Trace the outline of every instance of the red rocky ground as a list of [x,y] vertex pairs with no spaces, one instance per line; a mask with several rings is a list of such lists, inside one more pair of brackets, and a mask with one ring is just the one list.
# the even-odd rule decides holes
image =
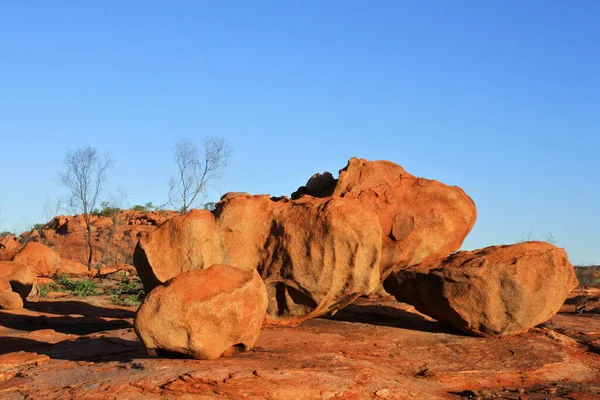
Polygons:
[[[593,307],[593,298],[600,295],[597,289],[577,290],[554,319],[526,334],[500,339],[488,339],[465,336],[416,312],[413,308],[397,302],[391,297],[380,299],[361,299],[331,317],[307,320],[298,327],[264,327],[255,348],[250,352],[209,361],[149,357],[132,329],[134,309],[112,305],[106,297],[96,296],[85,299],[71,297],[30,303],[24,310],[0,311],[0,399],[149,399],[156,398],[207,399],[217,398],[282,399],[404,399],[469,398],[544,399],[549,398],[600,399],[600,316]],[[579,314],[574,309],[587,299],[591,305]]]

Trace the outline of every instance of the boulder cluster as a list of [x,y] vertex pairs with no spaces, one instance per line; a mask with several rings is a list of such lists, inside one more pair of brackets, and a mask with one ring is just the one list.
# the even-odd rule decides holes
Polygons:
[[148,294],[136,317],[136,331],[149,350],[184,353],[199,358],[213,358],[252,347],[261,324],[292,325],[338,310],[363,295],[371,295],[383,287],[400,301],[414,305],[421,312],[473,335],[502,336],[524,332],[554,315],[578,281],[564,251],[548,243],[532,242],[456,253],[475,223],[477,214],[474,202],[461,188],[413,176],[395,163],[352,158],[336,180],[330,173],[316,174],[289,198],[233,192],[224,196],[213,211],[196,210],[171,218],[152,232],[140,238],[134,253],[134,264]]

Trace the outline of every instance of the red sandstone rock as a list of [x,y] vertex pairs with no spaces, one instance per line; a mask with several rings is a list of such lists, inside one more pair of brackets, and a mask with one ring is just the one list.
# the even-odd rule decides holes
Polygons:
[[136,332],[149,351],[160,350],[185,354],[201,359],[212,359],[251,349],[258,337],[267,306],[267,297],[264,283],[256,271],[250,269],[244,270],[224,265],[215,265],[203,270],[188,271],[157,287],[150,293],[138,310],[135,322]]
[[318,197],[330,196],[353,200],[362,207],[372,210],[378,215],[382,229],[383,247],[381,265],[382,280],[390,273],[392,268],[400,269],[445,257],[459,249],[475,222],[477,214],[473,200],[459,187],[446,185],[437,181],[416,177],[410,174],[397,164],[387,161],[368,161],[357,158],[351,158],[336,180],[332,179],[330,173],[314,175],[307,184],[305,191],[307,195]]
[[[146,213],[130,210],[123,210],[113,218],[95,215],[91,215],[93,257],[92,264],[105,266],[124,263],[131,264],[131,259],[136,243],[140,237],[154,230],[159,225],[178,213],[171,211],[154,211]],[[74,216],[57,216],[42,228],[39,241],[43,241],[47,246],[58,252],[63,260],[68,260],[87,265],[88,255],[88,245],[85,238],[86,233],[85,222],[82,215]]]
[[59,254],[50,248],[40,243],[34,242],[28,242],[12,260],[30,266],[38,276],[45,277],[50,277],[56,274],[65,274],[71,276],[87,275],[87,268],[83,265],[70,260],[62,260]]
[[[23,300],[18,293],[14,292],[10,289],[0,288],[0,309],[5,309],[10,310],[23,308]],[[0,284],[1,287],[6,285]]]
[[387,278],[384,284],[385,290],[394,295],[397,300],[411,304],[420,312],[472,334],[487,336],[505,336],[526,332],[531,328],[549,319],[558,312],[568,295],[578,284],[576,276],[564,250],[543,242],[527,242],[513,245],[489,247],[471,252],[464,251],[454,254],[443,260],[426,264],[395,272]]
[[17,249],[19,247],[19,243],[16,237],[11,235],[11,236],[0,237],[0,249],[13,250]]
[[264,280],[269,294],[268,323],[293,324],[339,309],[363,294],[371,293],[380,282],[379,265],[381,249],[381,232],[377,217],[374,213],[353,202],[338,198],[321,199],[307,198],[295,201],[236,193],[226,195],[213,214],[207,211],[193,210],[183,216],[172,218],[155,231],[141,239],[134,254],[135,266],[147,292],[159,284],[188,270],[201,269],[217,263],[227,263],[239,268],[256,269]]
[[7,290],[9,289],[17,293],[23,301],[29,296],[34,286],[34,282],[35,276],[29,266],[18,262],[10,261],[0,261],[0,288]]
[[[448,330],[444,324],[425,318],[412,307],[392,299],[359,299],[330,318],[312,319],[295,328],[264,326],[252,351],[212,360],[149,358],[143,345],[129,326],[132,315],[111,304],[109,299],[90,298],[38,303],[40,310],[24,309],[12,311],[0,310],[0,353],[13,353],[0,358],[0,398],[5,399],[204,399],[386,399],[512,399],[527,398],[532,400],[598,397],[600,383],[600,358],[590,341],[575,345],[567,337],[586,330],[591,341],[600,339],[600,315],[581,315],[571,312],[558,314],[545,325],[552,324],[553,335],[545,328],[500,340],[460,335]],[[17,351],[27,352],[15,357]]]

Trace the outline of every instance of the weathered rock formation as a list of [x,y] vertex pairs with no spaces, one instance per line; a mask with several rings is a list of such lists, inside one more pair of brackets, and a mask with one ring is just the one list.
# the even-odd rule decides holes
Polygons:
[[352,200],[362,207],[373,211],[378,215],[382,230],[383,247],[381,265],[382,278],[386,277],[393,269],[399,269],[445,257],[459,249],[475,222],[477,214],[474,202],[462,189],[456,186],[449,186],[437,181],[417,177],[408,173],[397,164],[387,161],[368,161],[357,158],[351,158],[336,180],[328,173],[314,175],[305,185],[291,196],[297,198],[303,195],[318,197],[341,197]]
[[403,268],[432,259],[444,257],[458,249],[475,222],[476,212],[474,203],[460,188],[447,186],[438,182],[414,177],[395,164],[387,161],[368,162],[362,159],[352,158],[337,180],[329,173],[315,175],[293,195],[294,200],[249,195],[244,193],[229,193],[219,202],[212,213],[194,210],[184,216],[173,218],[151,234],[141,239],[134,253],[134,263],[147,291],[184,271],[205,268],[213,264],[222,263],[241,268],[256,268],[265,281],[269,295],[268,321],[280,324],[292,324],[336,310],[355,300],[358,296],[371,294],[393,268]]
[[272,199],[267,196],[253,196],[238,193],[228,195],[218,204],[214,214],[203,210],[193,210],[182,216],[172,218],[151,234],[141,238],[134,254],[134,263],[148,293],[156,286],[186,271],[206,268],[214,264],[228,264],[243,269],[256,269],[265,282],[269,295],[268,322],[280,324],[296,324],[308,318],[319,316],[342,307],[364,294],[372,292],[380,282],[379,265],[381,250],[381,230],[376,214],[354,202],[339,198],[319,199],[308,198],[295,201],[287,199]]
[[463,251],[452,255],[441,261],[427,263],[392,273],[384,283],[385,290],[394,295],[398,301],[409,303],[421,312],[471,334],[485,336],[502,336],[522,333],[550,318],[558,312],[568,295],[578,284],[576,276],[564,250],[543,242],[527,242],[513,245],[490,247],[474,251]]
[[14,256],[13,261],[21,263],[30,266],[36,275],[40,277],[51,277],[56,274],[64,274],[68,276],[79,276],[88,274],[87,267],[74,261],[67,259],[61,259],[60,255],[50,248],[40,243],[34,242],[29,242]]
[[[145,212],[130,210],[123,210],[112,216],[91,215],[93,258],[92,265],[112,266],[118,264],[132,264],[132,254],[138,239],[142,236],[152,231],[165,221],[178,213],[171,211],[155,211]],[[18,242],[6,240],[4,245],[0,241],[0,260],[11,260],[19,249],[29,242],[39,242],[57,252],[64,262],[69,260],[86,266],[88,258],[88,245],[86,241],[86,227],[83,215],[66,216],[61,215],[54,218],[39,229],[22,234]],[[87,269],[83,273],[87,275]]]
[[10,309],[23,308],[23,302],[31,292],[33,290],[35,277],[29,266],[17,262],[5,261],[0,261],[0,308]]
[[7,261],[11,260],[18,251],[20,244],[15,236],[5,236],[0,238],[0,261]]
[[257,340],[267,307],[267,297],[265,285],[255,269],[244,270],[225,265],[215,265],[203,270],[188,271],[157,287],[149,294],[139,309],[135,321],[136,333],[152,355],[156,350],[186,354],[199,359],[212,359],[251,349]]
[[23,308],[24,305],[23,300],[18,293],[14,292],[9,288],[7,289],[5,283],[0,282],[0,309],[4,309],[11,310]]

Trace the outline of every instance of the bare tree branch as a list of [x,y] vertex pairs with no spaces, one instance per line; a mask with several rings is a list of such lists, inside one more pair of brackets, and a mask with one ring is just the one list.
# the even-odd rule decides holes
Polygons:
[[96,148],[89,146],[66,152],[63,169],[59,174],[61,182],[70,192],[69,204],[75,213],[79,212],[83,215],[86,227],[86,241],[88,245],[88,270],[91,269],[93,255],[91,217],[91,212],[95,209],[98,202],[99,196],[104,188],[108,169],[113,164],[107,154],[101,157]]
[[63,209],[63,201],[61,198],[57,198],[54,204],[47,195],[46,201],[43,205],[42,212],[42,216],[44,220],[44,223],[48,223],[50,221],[60,213]]
[[220,179],[223,171],[230,159],[232,151],[226,139],[218,137],[207,137],[204,141],[204,155],[200,155],[197,145],[189,139],[181,139],[176,141],[173,152],[177,173],[171,176],[169,181],[168,202],[182,213],[187,212],[200,196],[204,195],[209,184]]

